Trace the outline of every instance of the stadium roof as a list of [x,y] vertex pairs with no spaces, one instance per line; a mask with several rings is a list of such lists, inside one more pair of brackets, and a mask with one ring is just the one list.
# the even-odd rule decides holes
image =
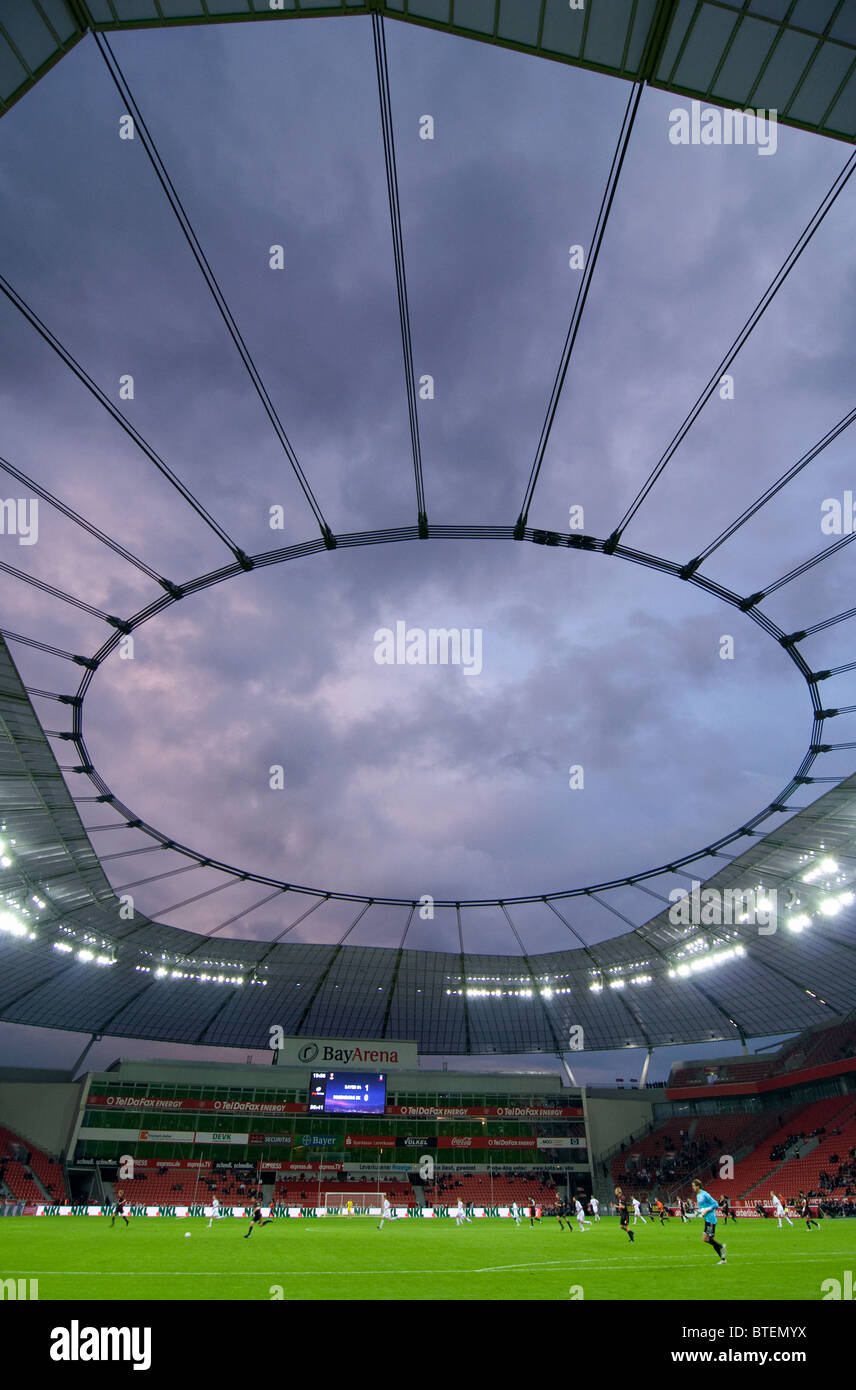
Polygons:
[[[823,742],[825,722],[856,707],[823,708],[819,683],[851,666],[814,671],[802,654],[802,639],[855,616],[853,608],[789,634],[758,609],[762,600],[853,540],[848,534],[758,592],[744,597],[697,574],[709,553],[753,515],[855,417],[853,411],[704,553],[684,566],[619,545],[621,528],[604,541],[528,528],[529,487],[516,526],[427,526],[418,449],[414,446],[419,521],[392,530],[334,536],[319,512],[320,538],[250,558],[214,525],[234,561],[177,588],[43,490],[38,494],[159,584],[158,597],[133,617],[117,618],[6,565],[14,576],[110,625],[111,636],[91,657],[60,650],[31,635],[6,635],[85,671],[75,695],[24,687],[4,641],[0,641],[0,883],[7,910],[0,918],[0,1018],[11,1023],[205,1045],[265,1047],[274,1024],[289,1034],[413,1037],[425,1053],[510,1053],[571,1051],[580,1037],[586,1050],[702,1042],[795,1031],[850,1011],[856,991],[856,940],[849,882],[856,863],[856,778],[807,776],[817,758],[855,745]],[[332,548],[431,537],[520,540],[616,555],[702,587],[747,614],[795,661],[808,686],[814,720],[806,757],[774,803],[702,851],[623,879],[541,896],[431,905],[455,926],[457,952],[414,950],[406,942],[420,904],[298,886],[215,862],[159,834],[120,802],[92,764],[82,736],[81,705],[93,671],[131,630],[185,595],[257,567]],[[0,1],[0,115],[88,31],[242,19],[380,13],[726,105],[775,108],[784,122],[853,142],[856,138],[856,0],[748,0],[742,5],[699,0],[591,0],[578,12],[560,0],[400,0],[386,4],[285,2],[282,12],[205,0]],[[222,887],[256,882],[283,907],[289,923],[272,942],[221,935],[253,910],[246,907],[201,936],[154,920],[132,909],[122,890],[201,867],[223,875]],[[778,928],[768,934],[753,921],[681,926],[669,921],[669,892],[696,877],[717,888],[779,895]],[[154,853],[171,857],[167,872],[113,888],[89,836],[97,830],[118,830],[149,842],[103,859]],[[575,917],[575,900],[594,902],[631,930],[598,945],[586,941]],[[551,917],[574,943],[568,950],[530,955],[524,947],[538,915]],[[348,938],[380,914],[399,919],[397,947],[350,945]],[[316,912],[338,938],[327,946],[283,940]],[[71,727],[43,729],[29,695],[60,703]],[[837,783],[812,805],[799,810],[791,797],[812,782]],[[111,822],[84,828],[75,802],[102,803]],[[92,781],[94,796],[72,798],[62,772]],[[64,740],[81,761],[61,768],[48,739]],[[473,940],[508,941],[509,953],[484,954],[470,949]],[[44,340],[94,389],[47,329]],[[658,915],[640,922],[638,902],[655,901]],[[8,287],[3,293],[42,331],[24,303]],[[207,898],[217,887],[187,897],[169,910]],[[806,231],[812,231],[834,199],[831,193]],[[752,846],[736,857],[727,847],[748,841]],[[211,522],[187,488],[182,496]],[[386,62],[376,44],[379,79]],[[134,436],[162,472],[161,461]]]
[[856,0],[642,0],[592,0],[575,7],[562,0],[344,0],[278,0],[276,7],[263,0],[86,0],[4,0],[0,5],[0,113],[9,107],[88,32],[182,25],[375,13],[605,73],[729,107],[775,109],[781,122],[849,141],[856,139]]
[[[465,950],[466,935],[482,908],[457,909],[462,951],[454,954],[404,948],[321,945],[214,938],[182,931],[134,913],[128,921],[105,875],[6,646],[0,648],[0,787],[2,791],[3,890],[9,915],[0,919],[0,1018],[7,1022],[85,1032],[206,1045],[264,1048],[275,1024],[288,1035],[414,1038],[424,1053],[554,1053],[573,1050],[572,1031],[581,1028],[585,1050],[693,1043],[794,1031],[847,1014],[856,996],[856,912],[846,885],[856,873],[856,775],[851,776],[718,870],[707,886],[730,889],[778,895],[776,931],[765,933],[759,918],[715,925],[674,925],[668,904],[644,925],[605,942],[540,955],[516,954],[480,954]],[[573,909],[541,901],[539,910],[557,912],[574,937]],[[524,907],[504,909],[514,933]],[[416,905],[400,912],[405,933]],[[304,896],[295,892],[290,899],[302,916]],[[807,923],[801,931],[790,927],[800,915]]]

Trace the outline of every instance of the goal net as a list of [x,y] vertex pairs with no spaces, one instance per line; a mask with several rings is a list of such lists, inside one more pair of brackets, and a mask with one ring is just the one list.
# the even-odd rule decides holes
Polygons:
[[351,1214],[355,1216],[376,1213],[381,1210],[386,1193],[374,1190],[370,1191],[324,1192],[323,1197],[323,1203],[328,1212],[340,1211],[342,1215],[347,1215],[349,1202],[351,1206]]

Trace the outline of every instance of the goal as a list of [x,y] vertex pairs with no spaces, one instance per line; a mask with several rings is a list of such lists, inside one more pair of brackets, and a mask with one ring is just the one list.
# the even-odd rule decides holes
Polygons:
[[361,1216],[378,1213],[382,1208],[384,1199],[387,1194],[382,1191],[354,1191],[327,1193],[323,1194],[324,1206],[328,1212],[337,1212],[342,1215],[347,1215],[347,1203],[352,1202],[352,1215]]

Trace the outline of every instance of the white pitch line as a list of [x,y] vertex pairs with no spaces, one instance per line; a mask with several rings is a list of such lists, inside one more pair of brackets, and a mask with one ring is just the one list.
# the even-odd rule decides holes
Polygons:
[[[494,1269],[451,1269],[433,1270],[424,1268],[408,1270],[375,1268],[362,1270],[281,1270],[269,1271],[232,1269],[225,1271],[196,1270],[172,1271],[116,1271],[96,1271],[46,1270],[32,1267],[26,1271],[20,1270],[3,1271],[9,1275],[57,1275],[101,1277],[196,1277],[200,1276],[225,1277],[241,1273],[243,1278],[275,1276],[279,1278],[301,1278],[314,1275],[327,1277],[361,1275],[373,1275],[379,1277],[405,1275],[469,1275],[476,1272],[494,1272]],[[536,1268],[541,1266],[520,1266],[520,1268]],[[499,1270],[507,1267],[495,1267]]]
[[[131,1271],[61,1270],[48,1270],[30,1265],[25,1269],[4,1269],[6,1275],[36,1276],[41,1275],[79,1277],[226,1277],[239,1274],[243,1277],[259,1277],[300,1278],[311,1276],[348,1277],[355,1275],[373,1275],[379,1277],[403,1275],[464,1275],[486,1272],[511,1272],[515,1270],[542,1269],[621,1270],[629,1268],[625,1260],[598,1264],[587,1259],[569,1259],[560,1261],[536,1262],[501,1266],[433,1269],[385,1269],[381,1267],[356,1270],[328,1270],[312,1269],[267,1271],[234,1267],[226,1271],[198,1270],[164,1270],[148,1271],[137,1269]],[[659,1263],[665,1271],[671,1262],[681,1261],[677,1268],[700,1268],[711,1263],[700,1254],[689,1263],[681,1254],[659,1254],[643,1260],[644,1268],[653,1269]],[[827,1249],[815,1256],[801,1255],[800,1264],[825,1262],[834,1257],[852,1257],[853,1249]],[[737,1258],[740,1266],[770,1265],[767,1257],[744,1257],[738,1252]]]

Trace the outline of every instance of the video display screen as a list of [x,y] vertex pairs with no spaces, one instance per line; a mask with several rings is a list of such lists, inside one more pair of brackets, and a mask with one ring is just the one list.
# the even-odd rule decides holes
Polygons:
[[309,1112],[329,1114],[384,1114],[386,1101],[386,1074],[349,1071],[313,1072],[310,1089]]

